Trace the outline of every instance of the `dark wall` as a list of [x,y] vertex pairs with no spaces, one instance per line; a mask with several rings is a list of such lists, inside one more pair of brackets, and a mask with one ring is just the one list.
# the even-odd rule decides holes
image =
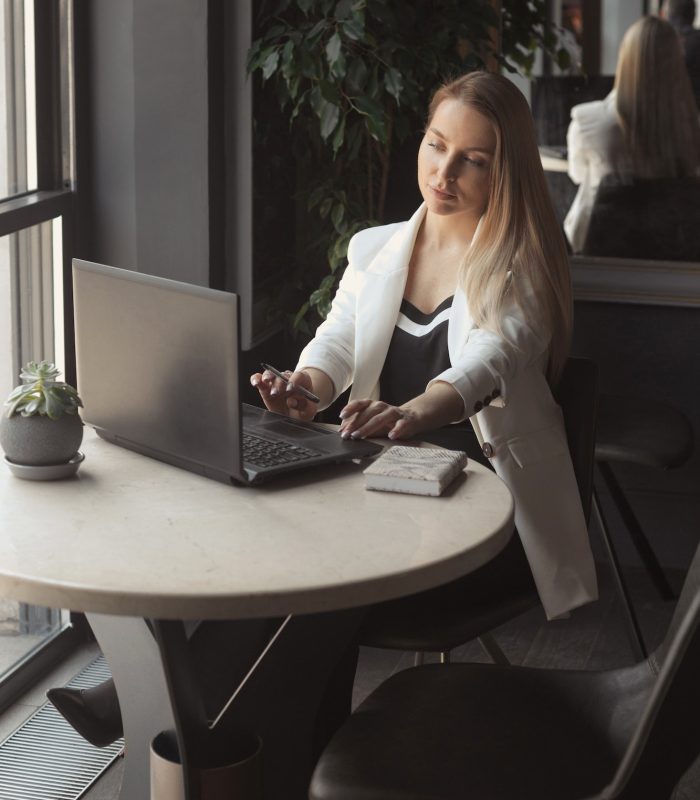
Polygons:
[[80,239],[79,254],[84,258],[207,286],[209,274],[207,3],[203,0],[92,0],[81,4],[84,60],[80,68],[88,71],[89,81],[79,81],[89,95],[78,98],[84,118],[79,129],[78,147],[89,149],[89,179],[79,185],[79,191],[90,194],[82,203],[89,231]]

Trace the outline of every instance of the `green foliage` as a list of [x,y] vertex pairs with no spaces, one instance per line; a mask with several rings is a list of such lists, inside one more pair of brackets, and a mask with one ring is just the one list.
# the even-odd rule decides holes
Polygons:
[[7,418],[17,414],[26,417],[37,415],[47,416],[54,421],[64,414],[75,415],[83,404],[74,388],[68,384],[56,380],[61,373],[54,364],[46,361],[36,362],[31,361],[20,372],[22,383],[11,392],[5,405],[8,409]]
[[[297,202],[305,201],[306,219],[305,264],[297,263],[290,273],[289,284],[309,288],[308,298],[293,318],[294,328],[310,334],[319,318],[325,317],[345,262],[348,242],[357,230],[384,222],[389,173],[396,146],[422,129],[430,96],[442,81],[484,66],[488,59],[497,60],[506,70],[530,73],[537,48],[543,47],[562,65],[567,54],[559,55],[557,36],[550,30],[544,31],[545,0],[504,0],[500,17],[488,0],[422,0],[410,4],[399,0],[261,0],[256,21],[257,35],[248,54],[248,69],[268,93],[273,91],[279,108],[289,121],[289,133],[299,165]],[[500,54],[492,52],[494,31],[500,31],[502,46]],[[265,118],[256,119],[256,136],[265,138]]]

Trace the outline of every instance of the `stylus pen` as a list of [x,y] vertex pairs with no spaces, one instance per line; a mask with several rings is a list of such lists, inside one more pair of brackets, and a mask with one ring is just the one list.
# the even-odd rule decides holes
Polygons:
[[[315,403],[319,403],[320,399],[319,397],[302,387],[295,384],[294,389],[307,399]],[[286,383],[290,380],[274,367],[261,361],[261,367],[265,370],[269,371]]]

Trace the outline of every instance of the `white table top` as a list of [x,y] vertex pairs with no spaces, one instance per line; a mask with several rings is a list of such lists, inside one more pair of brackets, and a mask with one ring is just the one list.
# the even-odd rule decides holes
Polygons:
[[455,578],[484,564],[504,547],[512,531],[513,503],[508,489],[494,473],[470,461],[464,478],[439,499],[365,490],[361,467],[352,463],[312,473],[302,471],[258,488],[227,486],[131,452],[101,440],[87,427],[82,449],[87,456],[76,478],[51,483],[19,480],[0,464],[0,594],[28,603],[99,613],[180,619],[253,617],[315,612],[367,604],[418,591]]

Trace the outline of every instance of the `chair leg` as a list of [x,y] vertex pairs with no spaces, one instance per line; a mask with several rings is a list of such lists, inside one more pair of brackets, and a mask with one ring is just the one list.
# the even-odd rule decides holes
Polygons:
[[598,468],[630,534],[633,543],[646,568],[648,573],[662,600],[676,600],[676,594],[671,587],[655,554],[633,511],[619,485],[609,464],[605,462],[597,462]]
[[594,488],[592,496],[592,507],[605,547],[611,568],[616,590],[621,603],[626,622],[629,639],[636,659],[641,660],[647,657],[647,651],[635,612],[634,612],[629,593],[624,580],[622,570],[602,512],[597,493]]
[[482,648],[491,659],[494,664],[509,665],[511,664],[500,647],[490,634],[485,634],[477,638]]
[[449,651],[442,651],[439,653],[439,657],[440,663],[446,664],[451,662],[451,652]]

